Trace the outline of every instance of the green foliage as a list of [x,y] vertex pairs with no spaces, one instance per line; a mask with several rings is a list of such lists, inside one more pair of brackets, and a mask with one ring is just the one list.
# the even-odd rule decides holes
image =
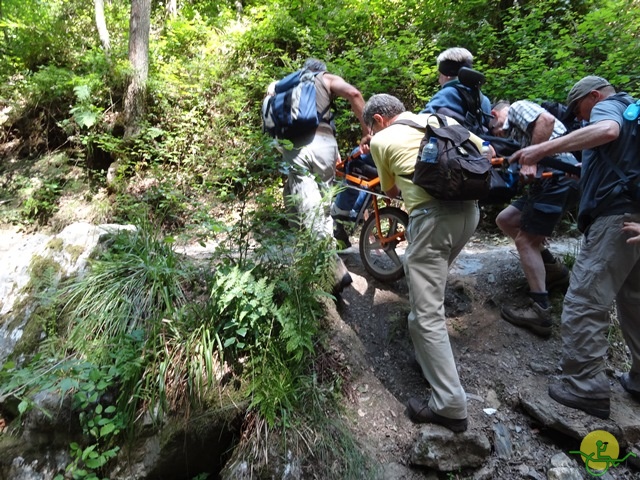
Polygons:
[[[143,224],[135,231],[115,234],[104,251],[91,262],[91,268],[83,277],[69,282],[60,292],[56,305],[62,305],[58,321],[67,325],[65,329],[51,328],[44,356],[37,356],[30,365],[17,372],[14,364],[4,368],[11,377],[2,378],[3,388],[22,398],[20,411],[30,408],[31,394],[42,389],[59,390],[61,394],[72,393],[88,443],[72,446],[73,463],[68,468],[78,478],[92,478],[118,452],[112,442],[124,430],[131,429],[141,407],[154,412],[153,418],[160,419],[166,410],[191,405],[205,406],[223,371],[223,358],[249,358],[251,405],[273,424],[284,421],[291,411],[299,407],[308,384],[305,372],[314,353],[322,308],[319,302],[322,285],[330,285],[330,254],[324,242],[313,242],[311,234],[274,234],[281,229],[275,208],[270,214],[260,213],[263,228],[259,253],[245,258],[242,263],[219,265],[212,276],[203,278],[210,289],[210,298],[200,305],[188,303],[184,288],[197,274],[172,251],[170,241],[161,238],[149,224]],[[250,211],[246,211],[248,225],[253,223]],[[59,362],[60,352],[67,352],[68,357]]]
[[141,226],[134,232],[122,231],[116,234],[109,249],[92,262],[91,268],[84,277],[66,287],[61,293],[65,303],[63,314],[77,321],[70,327],[70,347],[83,351],[91,344],[97,349],[108,348],[113,339],[138,330],[149,332],[164,314],[186,303],[184,283],[189,277],[189,269],[171,247],[171,239],[161,238],[149,224]]
[[58,210],[58,199],[61,194],[63,187],[57,179],[52,179],[41,184],[32,191],[31,196],[24,201],[22,205],[22,219],[28,223],[36,222],[40,224],[45,224],[50,217]]
[[216,312],[222,325],[220,336],[224,338],[223,347],[226,349],[232,346],[236,349],[250,351],[254,348],[260,348],[264,343],[269,341],[274,325],[280,314],[278,307],[273,303],[274,284],[269,284],[266,277],[256,279],[250,271],[242,271],[237,265],[230,268],[221,268],[217,270],[214,276],[211,298]]
[[[261,131],[259,108],[267,84],[298,68],[311,55],[325,60],[330,70],[361,89],[365,97],[385,91],[401,98],[409,110],[418,111],[438,89],[435,56],[446,47],[465,46],[475,54],[475,66],[488,76],[483,91],[492,99],[564,100],[571,85],[584,74],[599,74],[633,95],[640,93],[636,64],[640,8],[625,0],[493,2],[482,0],[460,2],[357,0],[243,2],[242,13],[231,0],[186,2],[176,18],[167,18],[157,4],[152,21],[147,113],[138,136],[123,139],[122,99],[130,69],[127,56],[129,2],[106,2],[105,13],[113,50],[106,56],[93,32],[93,10],[78,0],[3,0],[0,21],[0,111],[12,106],[0,138],[30,143],[25,151],[36,152],[52,146],[76,149],[75,157],[91,159],[100,150],[120,164],[113,189],[117,221],[139,223],[138,232],[118,235],[94,260],[85,277],[69,282],[56,298],[42,285],[38,324],[49,338],[42,351],[23,369],[8,361],[0,374],[0,390],[17,396],[21,414],[29,410],[34,391],[52,389],[76,395],[87,440],[73,446],[69,475],[97,479],[116,452],[119,435],[132,429],[144,409],[157,421],[172,408],[205,408],[213,403],[225,371],[239,376],[252,408],[271,428],[314,430],[318,443],[305,437],[318,457],[348,479],[368,470],[342,426],[322,419],[296,416],[295,411],[334,412],[333,399],[343,379],[324,374],[314,361],[321,345],[323,300],[332,285],[332,250],[281,213],[279,156]],[[57,210],[58,198],[69,184],[60,176],[15,175],[7,184],[7,194],[30,192],[21,207],[21,221],[44,223]],[[199,270],[173,252],[173,237],[163,238],[153,224],[172,231],[195,227],[202,242],[213,236],[221,246],[209,271]],[[363,133],[345,100],[335,101],[337,133],[342,150],[350,149]],[[229,213],[226,200],[238,201],[239,209]]]
[[89,128],[95,125],[99,118],[100,110],[91,103],[90,88],[86,85],[80,85],[73,88],[78,103],[69,110],[75,121],[80,128]]
[[90,364],[86,364],[77,369],[75,377],[68,377],[61,382],[61,388],[74,389],[73,402],[73,407],[80,411],[79,418],[85,436],[91,439],[91,444],[83,446],[76,442],[70,444],[71,456],[73,460],[66,469],[74,479],[96,480],[103,478],[101,473],[108,462],[116,457],[120,447],[112,446],[113,442],[132,420],[125,418],[123,411],[112,404],[108,404],[109,390],[114,388],[120,373],[115,365],[107,366],[101,368]]

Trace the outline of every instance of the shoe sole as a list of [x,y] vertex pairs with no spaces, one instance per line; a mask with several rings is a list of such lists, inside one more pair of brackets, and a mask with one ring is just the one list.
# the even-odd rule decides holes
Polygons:
[[545,337],[549,337],[552,332],[552,327],[551,325],[547,327],[533,324],[529,322],[525,322],[510,316],[503,310],[501,310],[501,317],[510,324],[530,330],[540,336]]
[[588,414],[605,420],[609,418],[610,412],[610,408],[602,408],[592,407],[586,406],[579,401],[575,401],[570,399],[564,398],[556,394],[552,388],[549,388],[548,393],[551,398],[562,405],[572,408],[580,410]]

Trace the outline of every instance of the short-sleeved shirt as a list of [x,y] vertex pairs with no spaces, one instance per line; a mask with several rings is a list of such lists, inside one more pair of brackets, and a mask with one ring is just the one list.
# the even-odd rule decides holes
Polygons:
[[[403,200],[409,213],[416,207],[434,199],[421,187],[414,184],[411,179],[415,168],[421,141],[424,135],[424,131],[407,125],[393,124],[374,135],[370,143],[371,152],[378,171],[382,190],[387,191],[396,185],[402,193]],[[395,120],[406,119],[426,127],[427,122],[434,127],[440,126],[436,117],[429,114],[416,114],[409,112],[403,112]],[[471,139],[480,150],[482,146],[482,139],[471,133]],[[458,124],[455,120],[447,117],[448,124]]]
[[[533,102],[526,100],[521,100],[515,102],[509,107],[506,120],[503,126],[503,129],[507,135],[523,147],[531,145],[531,140],[533,124],[541,114],[547,112],[543,107]],[[566,133],[566,128],[559,119],[555,119],[553,131],[549,139],[558,138]]]
[[[633,102],[632,98],[624,93],[619,93],[597,103],[592,109],[589,121],[590,125],[607,120],[612,120],[620,125],[620,134],[616,140],[592,149],[583,151],[581,180],[580,182],[582,193],[579,210],[579,219],[589,218],[597,206],[602,203],[610,191],[622,181],[605,158],[607,158],[616,165],[629,177],[640,178],[640,142],[634,134],[636,127],[635,122],[628,121],[623,118],[623,114],[628,104],[616,99],[624,96],[628,102]],[[640,206],[625,196],[620,195],[610,203],[597,215],[610,215],[640,212]],[[591,221],[586,220],[587,224]]]

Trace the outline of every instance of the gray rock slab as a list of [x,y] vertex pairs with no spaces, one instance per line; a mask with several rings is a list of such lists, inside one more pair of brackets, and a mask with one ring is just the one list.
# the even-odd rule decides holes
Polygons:
[[410,458],[411,464],[424,466],[445,472],[469,468],[477,468],[483,465],[491,453],[491,446],[487,437],[480,432],[472,430],[456,434],[443,427],[436,425],[429,425],[422,428],[411,452]]

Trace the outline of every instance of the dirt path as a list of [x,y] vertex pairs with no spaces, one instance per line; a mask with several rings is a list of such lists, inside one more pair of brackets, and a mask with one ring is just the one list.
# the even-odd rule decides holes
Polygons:
[[[404,405],[410,396],[429,396],[427,382],[410,365],[413,350],[407,329],[408,295],[405,279],[389,284],[378,283],[363,269],[357,250],[352,247],[343,257],[354,279],[353,285],[344,292],[336,310],[344,324],[336,340],[346,354],[356,380],[353,389],[357,399],[353,408],[354,426],[373,453],[386,466],[385,479],[413,478],[546,479],[553,455],[579,449],[579,442],[543,426],[524,411],[519,400],[522,393],[538,392],[545,397],[549,377],[557,373],[560,356],[559,317],[561,309],[562,294],[552,297],[556,326],[551,338],[545,340],[500,319],[499,305],[506,301],[525,300],[526,285],[513,246],[500,239],[498,244],[486,236],[472,239],[452,268],[449,278],[445,306],[451,339],[462,383],[468,395],[470,429],[481,432],[492,442],[492,454],[486,466],[477,471],[438,474],[409,465],[410,452],[421,429],[406,418]],[[577,240],[568,240],[552,245],[555,252],[576,252]],[[640,478],[619,466],[612,478]]]

